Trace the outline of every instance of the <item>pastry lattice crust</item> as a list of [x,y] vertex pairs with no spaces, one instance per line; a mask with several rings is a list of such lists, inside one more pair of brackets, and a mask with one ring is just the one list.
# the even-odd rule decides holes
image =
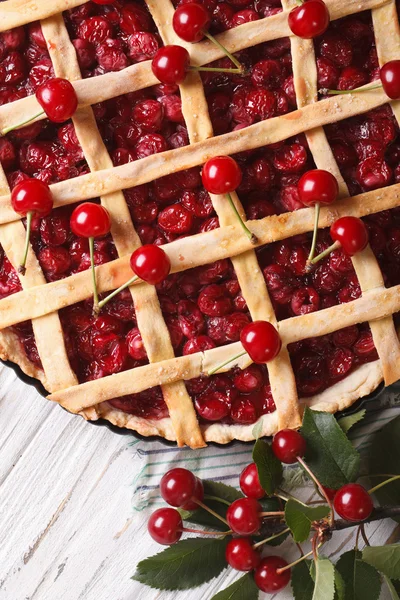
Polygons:
[[[233,154],[282,141],[305,131],[311,153],[318,168],[328,169],[338,178],[341,199],[331,207],[321,209],[320,228],[327,227],[341,215],[364,216],[400,206],[400,184],[350,198],[322,127],[366,112],[390,102],[380,88],[360,94],[341,95],[318,102],[316,63],[313,42],[292,36],[287,24],[287,12],[296,5],[295,0],[282,0],[283,12],[221,33],[219,39],[232,53],[266,41],[291,36],[294,80],[298,110],[214,138],[201,77],[192,71],[180,88],[183,112],[191,144],[114,168],[98,130],[91,104],[157,84],[148,61],[120,71],[82,80],[75,52],[61,12],[85,3],[81,0],[7,0],[1,4],[0,32],[40,19],[56,76],[68,78],[76,89],[80,107],[72,120],[91,174],[51,185],[56,207],[98,197],[111,214],[113,225],[112,234],[119,258],[96,268],[100,292],[114,290],[130,278],[129,256],[140,244],[122,190],[201,164],[216,154]],[[141,283],[131,286],[137,321],[150,364],[80,385],[68,361],[58,310],[92,297],[91,272],[86,271],[47,284],[35,254],[30,248],[26,277],[21,277],[22,291],[0,300],[0,349],[2,357],[19,363],[26,373],[42,380],[52,400],[88,419],[105,418],[120,426],[131,428],[145,435],[161,435],[180,444],[199,448],[209,441],[251,440],[253,426],[217,424],[200,425],[184,381],[200,376],[241,351],[239,343],[176,358],[154,287]],[[349,303],[278,322],[254,250],[222,196],[211,197],[221,228],[163,245],[171,260],[173,273],[230,257],[252,318],[274,322],[283,340],[283,351],[267,367],[277,411],[263,416],[263,434],[268,435],[283,427],[298,427],[301,421],[302,403],[332,412],[345,408],[374,389],[384,379],[386,386],[400,378],[400,346],[392,315],[400,310],[400,286],[386,288],[376,259],[369,246],[352,260],[362,291],[362,297]],[[379,360],[357,368],[350,376],[312,398],[299,401],[287,345],[298,340],[331,333],[340,328],[369,321]],[[394,0],[325,0],[333,20],[371,8],[379,63],[400,57],[400,29]],[[246,223],[257,238],[260,246],[313,230],[314,210],[306,209]],[[174,8],[170,0],[145,0],[164,43],[186,45],[194,65],[205,65],[223,56],[219,49],[206,40],[191,46],[176,37],[171,25]],[[11,206],[7,179],[0,171],[0,243],[14,267],[18,265],[26,229]],[[106,401],[161,385],[170,418],[147,420],[116,410]],[[25,358],[9,326],[31,319],[43,372]],[[40,108],[34,95],[0,107],[0,130],[36,114]],[[400,124],[400,103],[391,102],[395,117]],[[251,363],[246,355],[237,363],[243,368]],[[245,214],[237,196],[233,197],[239,211]]]

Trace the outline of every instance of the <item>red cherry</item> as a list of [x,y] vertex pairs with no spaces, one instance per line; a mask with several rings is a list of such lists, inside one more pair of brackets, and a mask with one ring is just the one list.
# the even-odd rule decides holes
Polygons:
[[[198,478],[196,476],[196,483],[194,492],[193,497],[194,498],[202,502],[204,498],[204,489],[202,481]],[[192,511],[198,509],[199,507],[198,503],[194,500],[190,500],[190,501],[184,504],[181,508],[184,510],[188,511]]]
[[15,186],[11,194],[11,203],[15,212],[25,217],[30,211],[34,216],[45,217],[50,213],[53,207],[53,198],[49,186],[43,181],[36,179],[25,179]]
[[254,570],[259,564],[261,560],[260,554],[254,549],[251,540],[247,538],[235,538],[230,540],[226,548],[225,556],[228,563],[231,567],[237,570],[246,572]]
[[181,539],[183,523],[180,515],[178,511],[170,508],[162,508],[155,511],[150,517],[148,523],[148,532],[155,541],[163,545],[170,545],[175,543]]
[[327,30],[330,22],[330,17],[328,9],[325,3],[321,0],[308,0],[301,5],[293,9],[289,14],[288,19],[288,23],[291,30],[296,36],[306,39],[311,39],[321,35]]
[[297,457],[302,457],[305,455],[307,446],[305,440],[299,432],[289,429],[285,429],[278,432],[274,437],[272,443],[272,449],[275,455],[282,463],[289,464],[293,464],[297,461]]
[[287,566],[288,564],[283,558],[276,556],[268,556],[262,560],[260,564],[256,569],[254,575],[254,579],[257,586],[261,591],[272,594],[277,592],[287,586],[290,580],[292,570],[288,569],[280,573],[276,571]]
[[330,233],[333,240],[340,243],[345,253],[351,256],[363,250],[367,246],[369,239],[367,228],[361,219],[349,216],[340,218],[331,226]]
[[381,82],[385,92],[391,99],[400,99],[400,60],[394,60],[388,62],[381,68],[380,73]]
[[323,489],[328,498],[332,501],[333,501],[335,496],[337,492],[337,490],[324,486],[322,486]]
[[101,237],[109,233],[111,228],[111,223],[108,211],[100,205],[94,203],[86,202],[75,208],[72,214],[70,222],[71,229],[74,234],[79,237],[88,238]]
[[115,0],[92,0],[95,4],[102,5],[108,5],[113,4],[114,1],[115,3]]
[[190,471],[183,468],[174,468],[166,473],[162,478],[160,484],[160,491],[161,495],[166,502],[172,506],[177,507],[181,507],[188,502],[195,496],[196,486],[196,476]]
[[240,476],[240,486],[242,491],[245,496],[258,500],[265,496],[265,492],[261,486],[256,465],[254,462],[245,467]]
[[172,24],[176,34],[182,39],[188,42],[198,42],[202,40],[204,36],[204,32],[206,32],[210,26],[211,20],[210,16],[206,9],[201,4],[191,3],[180,5],[175,11]]
[[209,193],[216,194],[225,194],[235,191],[242,181],[242,172],[237,162],[232,158],[228,156],[218,156],[207,161],[202,172],[202,181],[205,188]]
[[240,341],[254,363],[262,364],[272,360],[279,354],[282,345],[280,337],[277,331],[273,325],[266,321],[254,321],[243,328],[240,335]]
[[134,251],[130,259],[130,266],[134,273],[144,281],[152,285],[157,285],[167,278],[171,269],[171,263],[169,258],[163,249],[158,246],[152,244],[148,244],[141,247]]
[[156,78],[161,82],[167,84],[179,84],[183,82],[186,76],[190,66],[190,55],[186,49],[177,45],[168,45],[160,49],[159,49],[152,61],[152,70]]
[[300,200],[305,206],[311,207],[318,203],[328,205],[332,204],[337,198],[339,192],[339,188],[337,180],[330,172],[319,169],[311,170],[303,174],[298,183],[298,189]]
[[39,86],[36,92],[36,98],[48,117],[52,122],[61,123],[67,120],[73,116],[78,106],[78,99],[74,88],[68,80],[60,78],[51,78]]
[[371,497],[363,486],[355,483],[351,483],[345,485],[337,491],[334,500],[334,507],[339,516],[345,520],[354,522],[366,520],[370,517],[374,507]]
[[262,507],[257,501],[252,498],[240,498],[231,504],[227,511],[226,516],[230,529],[240,535],[246,536],[255,534],[260,529],[261,523],[261,519],[259,515],[262,511]]

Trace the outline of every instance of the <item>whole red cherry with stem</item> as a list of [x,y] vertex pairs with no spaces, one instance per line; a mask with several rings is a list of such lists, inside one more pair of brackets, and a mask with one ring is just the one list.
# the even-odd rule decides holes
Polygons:
[[70,221],[70,226],[72,231],[76,236],[88,239],[89,243],[91,265],[94,297],[94,312],[96,313],[98,309],[99,299],[97,287],[95,266],[94,261],[94,239],[97,237],[102,237],[108,234],[111,228],[111,221],[108,211],[101,205],[89,202],[85,202],[74,209]]
[[243,71],[242,65],[208,30],[211,23],[211,17],[209,13],[203,5],[195,3],[188,3],[180,6],[175,10],[172,23],[175,33],[182,39],[187,42],[194,43],[201,41],[205,36],[221,50],[225,53],[225,54],[239,70]]
[[226,518],[229,526],[232,531],[240,535],[247,536],[253,535],[260,529],[262,508],[260,504],[253,498],[241,498],[234,501],[229,507],[226,514]]
[[286,587],[290,580],[291,575],[291,571],[288,567],[288,563],[283,558],[276,556],[268,556],[261,561],[254,574],[254,580],[258,588],[263,592],[271,594],[279,591]]
[[253,462],[248,465],[242,472],[239,480],[241,489],[244,495],[251,498],[258,500],[265,496],[265,492],[261,485],[258,473],[256,464]]
[[135,275],[124,284],[110,294],[97,304],[97,313],[113,298],[121,292],[128,288],[140,279],[151,285],[157,285],[166,279],[170,272],[171,268],[171,263],[169,257],[163,249],[153,244],[150,244],[140,247],[132,253],[130,260],[130,266]]
[[72,117],[76,111],[78,106],[78,99],[74,88],[68,80],[61,78],[50,78],[39,86],[36,91],[36,97],[43,110],[21,123],[9,127],[3,130],[0,134],[5,135],[13,130],[24,126],[45,114],[51,122],[61,123],[66,121]]
[[347,216],[339,219],[331,226],[330,231],[331,238],[334,240],[334,243],[321,253],[310,261],[311,264],[315,264],[327,256],[333,251],[341,247],[348,256],[352,256],[365,249],[369,241],[368,231],[363,221],[357,217]]
[[184,81],[189,71],[220,72],[238,74],[242,74],[242,68],[235,68],[231,69],[215,67],[210,67],[194,66],[190,65],[190,57],[189,53],[184,47],[176,45],[167,45],[158,50],[152,61],[152,71],[156,78],[162,83],[170,85],[179,85]]
[[213,375],[227,365],[241,357],[247,353],[255,364],[264,364],[274,359],[280,352],[282,345],[281,339],[277,330],[270,322],[258,320],[248,324],[242,330],[240,336],[240,340],[244,348],[244,351],[226,361],[209,372],[208,375]]
[[318,234],[318,227],[321,204],[326,205],[332,204],[337,198],[339,191],[338,183],[334,175],[326,170],[314,169],[303,174],[298,183],[298,191],[300,200],[304,206],[310,207],[315,206],[315,215],[313,237],[310,253],[307,262],[311,262],[314,257]]
[[369,518],[374,508],[372,499],[370,495],[364,487],[355,483],[349,483],[340,488],[337,492],[334,498],[334,507],[339,516],[345,520],[354,522],[363,521]]
[[23,276],[26,272],[26,264],[29,247],[32,219],[34,217],[44,217],[50,214],[53,207],[53,197],[49,187],[45,182],[37,179],[26,179],[17,184],[12,191],[11,196],[11,203],[14,210],[19,214],[27,218],[26,227],[26,235],[24,253],[18,270]]
[[322,35],[328,28],[330,21],[329,11],[325,3],[321,0],[306,0],[293,9],[289,14],[288,19],[288,23],[291,30],[298,37],[306,39],[311,39]]
[[227,545],[225,553],[226,560],[231,567],[239,571],[246,572],[254,570],[259,564],[261,560],[260,553],[254,548],[250,538],[239,538],[230,539]]
[[183,527],[182,518],[177,510],[170,508],[162,508],[155,511],[150,517],[148,523],[148,532],[153,539],[160,544],[165,545],[172,545],[179,541],[182,535]]
[[237,162],[232,158],[228,156],[217,156],[207,161],[204,166],[202,172],[202,182],[204,187],[209,193],[219,195],[226,194],[230,204],[244,232],[250,240],[252,244],[256,244],[258,240],[256,236],[250,231],[244,222],[232,198],[231,193],[235,191],[242,181],[242,172]]
[[185,510],[194,510],[199,506],[193,501],[197,499],[202,501],[204,496],[204,490],[201,481],[189,470],[182,468],[175,468],[168,471],[162,478],[160,484],[160,491],[161,495],[166,502],[172,506],[182,508],[192,502],[193,507]]
[[283,429],[274,436],[272,443],[272,450],[276,457],[284,464],[293,464],[297,462],[298,457],[302,458],[305,454],[307,448],[306,441],[300,433],[294,430],[288,429]]
[[395,100],[400,98],[400,60],[392,60],[383,65],[380,70],[380,82],[378,85],[375,81],[370,85],[350,90],[335,90],[324,88],[319,90],[322,95],[332,95],[351,94],[371,91],[377,89],[383,88],[387,96],[392,99]]

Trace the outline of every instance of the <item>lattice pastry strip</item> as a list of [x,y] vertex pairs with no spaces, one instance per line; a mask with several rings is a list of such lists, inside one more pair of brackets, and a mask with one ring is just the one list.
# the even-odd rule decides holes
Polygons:
[[[168,330],[162,315],[156,292],[154,286],[143,285],[130,288],[136,312],[137,325],[141,333],[148,357],[151,363],[173,358],[174,354]],[[177,382],[162,387],[163,395],[169,410],[175,437],[179,445],[187,444],[193,447],[200,447],[204,444],[193,405],[183,382]],[[81,75],[74,47],[69,37],[62,13],[42,22],[42,30],[47,43],[56,76],[73,81],[80,79]],[[113,164],[100,135],[94,115],[91,107],[80,108],[72,119],[76,133],[85,157],[91,171],[112,168]],[[101,202],[110,213],[112,224],[111,233],[119,256],[130,255],[141,243],[133,225],[124,195],[121,191],[101,197]],[[109,405],[101,406],[95,408],[97,417],[105,416],[112,411]],[[129,421],[130,415],[119,413],[119,425],[125,425]],[[95,415],[91,412],[85,416],[91,418]]]

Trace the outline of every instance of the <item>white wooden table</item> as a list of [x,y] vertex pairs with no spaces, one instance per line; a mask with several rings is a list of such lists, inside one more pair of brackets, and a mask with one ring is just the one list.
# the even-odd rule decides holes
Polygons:
[[[147,512],[136,512],[133,508],[133,480],[144,464],[131,437],[115,435],[106,428],[93,426],[46,401],[33,389],[18,381],[13,371],[0,366],[0,600],[199,600],[210,600],[214,593],[230,584],[236,576],[231,570],[210,584],[193,591],[177,593],[159,592],[144,587],[130,579],[138,561],[160,550],[159,546],[151,541],[146,530]],[[399,531],[392,520],[368,525],[368,534],[373,544],[385,543],[389,538],[397,540]],[[339,553],[351,545],[352,533],[337,534],[323,552],[336,560]],[[290,545],[283,544],[277,551],[290,557]],[[293,597],[289,589],[275,598],[285,600]]]

